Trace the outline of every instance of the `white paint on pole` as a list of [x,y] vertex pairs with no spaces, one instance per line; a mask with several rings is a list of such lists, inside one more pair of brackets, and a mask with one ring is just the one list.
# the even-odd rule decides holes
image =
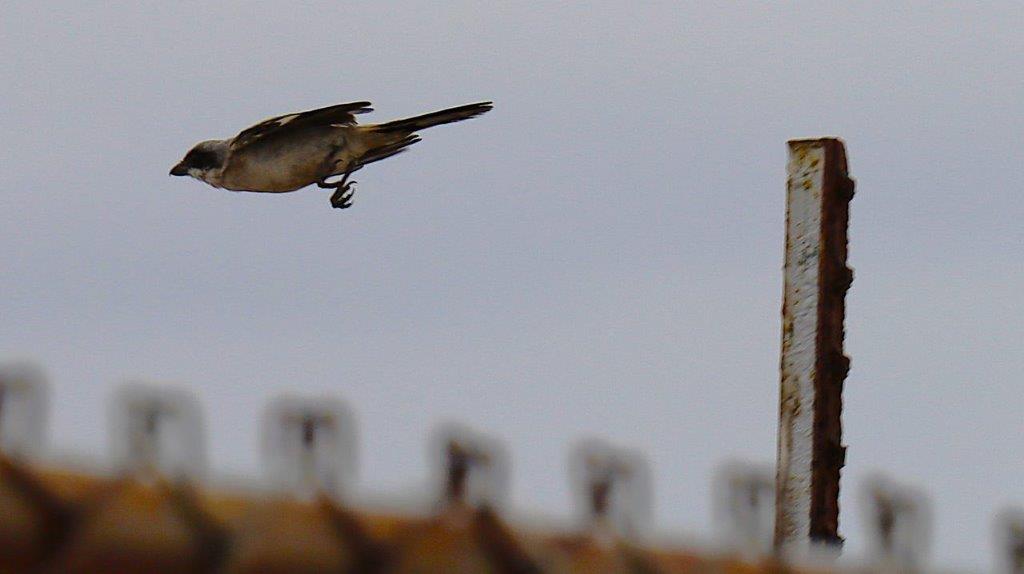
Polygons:
[[817,353],[818,315],[822,235],[823,195],[826,153],[824,146],[817,141],[791,143],[788,166],[787,201],[787,218],[781,373],[781,394],[777,486],[776,545],[787,555],[807,556],[810,528],[815,388],[814,383]]

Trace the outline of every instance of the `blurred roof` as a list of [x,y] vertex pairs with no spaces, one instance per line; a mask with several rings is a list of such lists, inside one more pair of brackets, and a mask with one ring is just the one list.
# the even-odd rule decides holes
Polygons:
[[186,484],[121,477],[104,477],[26,466],[0,457],[0,567],[1,572],[51,571],[66,572],[230,572],[234,573],[321,572],[445,572],[484,573],[577,572],[581,573],[642,572],[688,573],[701,572],[778,572],[778,564],[747,564],[726,557],[644,548],[613,537],[584,532],[554,534],[510,527],[493,509],[454,502],[431,516],[408,516],[354,511],[325,498],[303,501],[281,496],[253,496],[199,489]]

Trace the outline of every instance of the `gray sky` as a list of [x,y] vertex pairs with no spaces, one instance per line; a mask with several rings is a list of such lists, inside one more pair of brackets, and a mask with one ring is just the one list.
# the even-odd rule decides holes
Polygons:
[[[215,471],[255,475],[259,468],[256,425],[266,398],[283,391],[338,394],[359,413],[362,488],[378,493],[403,492],[427,477],[426,432],[441,420],[456,419],[505,439],[513,460],[512,501],[522,511],[568,516],[565,452],[576,438],[593,433],[646,452],[654,471],[658,529],[686,537],[710,537],[710,481],[717,464],[735,458],[772,463],[775,453],[786,139],[832,134],[845,138],[858,193],[852,205],[850,262],[857,275],[848,299],[846,442],[842,527],[852,553],[864,548],[856,489],[864,475],[879,469],[931,493],[936,521],[935,556],[952,564],[983,567],[990,561],[992,512],[1006,503],[1024,504],[1022,371],[1024,203],[1019,176],[1024,129],[1024,7],[1019,3],[857,3],[857,7],[823,8],[816,3],[707,5],[674,2],[504,7],[469,3],[329,3],[18,3],[6,7],[0,34],[3,113],[0,312],[2,357],[29,357],[45,365],[54,384],[52,442],[60,451],[105,455],[107,397],[117,382],[134,377],[181,382],[197,392],[206,410]],[[166,175],[169,168],[197,140],[228,136],[267,116],[361,98],[374,101],[373,122],[493,98],[496,110],[479,120],[430,130],[412,152],[361,171],[353,210],[332,210],[322,189],[280,195],[234,194]]]

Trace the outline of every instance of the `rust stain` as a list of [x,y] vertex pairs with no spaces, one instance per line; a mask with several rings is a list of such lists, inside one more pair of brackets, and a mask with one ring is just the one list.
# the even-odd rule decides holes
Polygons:
[[839,139],[822,140],[826,148],[826,168],[823,190],[822,241],[823,252],[820,264],[820,284],[818,348],[815,373],[814,459],[812,463],[812,494],[811,539],[831,543],[842,543],[838,532],[840,475],[845,462],[846,447],[842,445],[842,393],[850,362],[843,349],[844,337],[845,297],[852,280],[852,271],[847,267],[848,243],[849,203],[853,196],[854,182],[849,176],[845,148]]

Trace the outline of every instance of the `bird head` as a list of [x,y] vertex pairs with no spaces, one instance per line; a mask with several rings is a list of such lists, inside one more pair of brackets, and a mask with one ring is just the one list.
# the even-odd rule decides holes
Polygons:
[[228,143],[223,140],[209,140],[197,144],[187,153],[183,159],[170,170],[170,176],[189,176],[207,183],[212,183],[212,176],[223,169],[228,149]]

